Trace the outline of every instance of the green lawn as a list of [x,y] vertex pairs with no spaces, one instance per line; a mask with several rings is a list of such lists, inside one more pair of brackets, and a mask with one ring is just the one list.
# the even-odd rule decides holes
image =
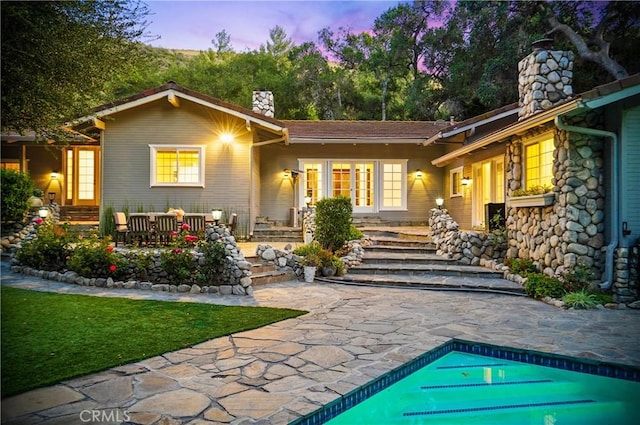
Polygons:
[[192,303],[149,301],[51,293],[1,287],[1,365],[2,397],[53,384],[63,380],[139,360],[190,346],[214,338],[262,326],[306,313],[298,310],[251,307],[222,306]]

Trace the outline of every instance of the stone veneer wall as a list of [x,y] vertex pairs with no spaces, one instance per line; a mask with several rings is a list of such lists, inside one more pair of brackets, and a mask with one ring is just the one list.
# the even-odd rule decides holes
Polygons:
[[[27,240],[34,237],[37,228],[35,221],[39,216],[38,212],[42,207],[31,207],[27,213],[24,222],[10,222],[2,223],[2,237],[0,243],[0,252],[4,255],[13,255],[20,245],[23,240]],[[49,216],[53,218],[56,222],[60,220],[60,206],[57,204],[48,204],[43,206],[49,211]]]
[[560,51],[537,49],[519,62],[518,66],[519,74],[519,90],[520,104],[519,119],[521,120],[536,113],[550,108],[573,95],[572,82],[573,73],[574,53],[570,51]]
[[[560,274],[565,268],[581,262],[589,266],[600,278],[604,265],[604,216],[605,192],[603,170],[603,140],[585,135],[555,130],[554,143],[555,147],[553,164],[555,202],[547,207],[507,207],[506,225],[509,242],[507,257],[531,259],[537,264],[540,270],[549,275]],[[521,188],[522,176],[522,143],[537,133],[548,131],[548,126],[521,137],[514,137],[507,146],[507,196],[511,197],[516,189]],[[577,126],[597,128],[600,116],[593,113],[575,119],[570,123]]]
[[640,272],[638,264],[640,261],[640,244],[637,244],[630,248],[619,248],[615,251],[614,272],[614,302],[627,304],[639,299],[640,295]]
[[253,92],[253,112],[259,113],[272,118],[275,116],[275,110],[274,97],[271,91],[262,90],[258,90]]

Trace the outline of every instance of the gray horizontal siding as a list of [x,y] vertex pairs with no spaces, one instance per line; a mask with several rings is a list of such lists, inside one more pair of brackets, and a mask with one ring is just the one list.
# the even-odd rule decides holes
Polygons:
[[[131,211],[138,209],[162,211],[169,207],[182,208],[186,211],[204,211],[219,208],[248,211],[250,155],[251,135],[244,130],[244,122],[185,101],[183,101],[180,108],[175,108],[163,99],[130,111],[115,114],[112,120],[108,120],[103,143],[103,168],[104,172],[103,189],[103,205],[113,205],[117,210],[127,205]],[[205,174],[205,187],[150,187],[150,153],[149,144],[188,145],[206,145]],[[245,134],[226,146],[218,140],[217,133],[223,128],[238,128]]]

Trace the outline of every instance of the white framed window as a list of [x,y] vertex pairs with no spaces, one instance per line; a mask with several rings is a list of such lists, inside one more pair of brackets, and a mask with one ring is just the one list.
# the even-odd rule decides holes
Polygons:
[[18,159],[9,159],[3,158],[1,162],[0,163],[0,168],[7,170],[10,170],[20,172],[21,170],[20,164],[20,160]]
[[380,210],[406,210],[407,206],[407,160],[389,161],[385,160],[380,162],[381,195]]
[[525,142],[523,148],[524,178],[524,187],[528,190],[538,186],[552,186],[553,172],[553,162],[554,140],[553,133],[547,133]]
[[450,170],[450,196],[451,198],[455,197],[459,197],[463,196],[462,184],[463,174],[463,167],[458,167]]
[[204,169],[205,149],[205,145],[149,145],[150,151],[150,181],[152,187],[167,186],[190,187],[204,187]]

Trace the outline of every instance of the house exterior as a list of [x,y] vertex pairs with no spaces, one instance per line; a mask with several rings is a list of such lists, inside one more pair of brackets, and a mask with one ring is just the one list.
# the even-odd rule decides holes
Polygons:
[[[3,140],[3,158],[13,158],[32,174],[37,185],[47,192],[55,182],[56,202],[62,205],[95,205],[120,211],[162,211],[171,208],[182,208],[188,212],[207,212],[214,208],[237,213],[250,235],[257,219],[266,217],[276,225],[290,225],[293,212],[326,196],[347,195],[353,200],[354,216],[372,217],[403,224],[423,224],[427,222],[429,209],[442,194],[441,172],[429,162],[445,152],[441,146],[425,146],[424,141],[446,126],[446,122],[298,121],[281,121],[274,118],[274,101],[271,92],[261,90],[254,92],[253,111],[239,107],[169,82],[117,102],[98,107],[91,115],[76,120],[70,127],[92,135],[85,143],[58,147],[56,155],[46,156],[42,146],[23,146],[11,152],[10,140]],[[50,176],[56,171],[55,181]]]
[[[572,53],[555,51],[548,48],[538,48],[520,63],[520,102],[444,129],[426,142],[445,145],[448,151],[431,163],[443,170],[445,183],[445,206],[464,229],[487,229],[496,211],[504,215],[508,242],[507,257],[532,259],[546,274],[556,274],[578,262],[589,266],[601,282],[601,288],[612,288],[618,302],[628,302],[638,297],[638,274],[629,267],[630,250],[638,246],[640,231],[640,189],[636,183],[640,169],[640,75],[631,76],[574,96],[570,86],[573,73]],[[535,187],[546,187],[545,194],[530,195]]]

